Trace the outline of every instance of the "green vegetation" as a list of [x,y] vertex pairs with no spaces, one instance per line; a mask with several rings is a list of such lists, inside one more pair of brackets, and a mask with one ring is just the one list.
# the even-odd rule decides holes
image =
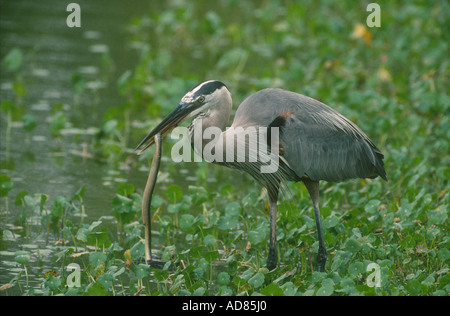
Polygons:
[[[196,185],[177,184],[178,170],[192,166],[164,160],[152,204],[154,252],[164,263],[156,268],[144,264],[143,228],[140,208],[143,188],[129,182],[118,185],[105,216],[89,223],[85,218],[84,186],[70,196],[51,196],[50,192],[9,194],[15,183],[6,174],[0,176],[1,220],[21,228],[0,227],[0,253],[3,260],[12,261],[20,272],[8,284],[0,284],[0,296],[11,293],[57,295],[443,295],[450,294],[449,260],[450,256],[448,215],[450,203],[448,184],[450,176],[450,99],[448,91],[450,77],[448,23],[449,4],[445,1],[381,1],[381,28],[366,28],[366,2],[336,1],[228,1],[173,1],[163,10],[154,10],[132,20],[128,25],[129,44],[137,53],[136,67],[121,74],[116,89],[124,98],[123,106],[106,111],[89,146],[96,149],[95,158],[111,168],[146,168],[153,154],[151,149],[130,165],[133,149],[142,136],[175,106],[186,91],[201,80],[217,79],[226,83],[233,95],[234,109],[249,94],[266,87],[281,87],[307,95],[325,102],[359,125],[384,153],[388,182],[378,179],[321,184],[321,215],[329,256],[325,273],[315,272],[315,257],[318,247],[311,201],[302,183],[289,183],[290,193],[280,201],[277,230],[279,265],[273,272],[264,268],[268,250],[269,219],[265,193],[249,178],[221,167],[202,163],[195,164]],[[0,109],[7,117],[7,138],[12,120],[22,120],[26,133],[32,133],[37,124],[33,117],[23,113],[15,118],[26,90],[18,74],[14,88],[16,101],[1,100]],[[47,126],[58,143],[71,118],[56,104]],[[2,60],[7,70],[20,73],[26,60],[20,50],[14,49]],[[69,287],[67,265],[75,262],[81,267],[79,287]],[[86,81],[81,75],[73,75],[71,79],[76,104],[85,91]],[[17,233],[31,244],[37,235],[39,240],[34,246],[15,252],[8,251],[8,247],[17,240]],[[168,136],[163,142],[163,155],[170,158],[171,140]],[[52,258],[53,270],[42,269],[42,258]],[[22,215],[17,218],[11,215],[13,209]],[[377,272],[381,278],[375,287]]]

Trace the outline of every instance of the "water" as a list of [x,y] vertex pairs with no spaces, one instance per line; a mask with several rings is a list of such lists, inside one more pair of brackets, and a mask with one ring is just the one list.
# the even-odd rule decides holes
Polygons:
[[[108,188],[103,185],[106,170],[96,162],[91,160],[84,161],[65,153],[80,151],[87,136],[82,136],[76,141],[69,143],[62,142],[60,149],[51,138],[47,122],[50,115],[50,109],[54,104],[62,103],[72,122],[79,128],[99,127],[103,113],[110,107],[119,106],[123,101],[117,92],[115,82],[125,69],[133,69],[133,51],[122,44],[127,41],[125,27],[130,18],[145,9],[138,1],[132,1],[123,8],[123,2],[117,1],[108,2],[108,6],[103,6],[98,2],[80,2],[82,23],[82,28],[68,28],[65,23],[66,16],[65,5],[57,1],[47,1],[43,4],[30,1],[9,1],[2,3],[1,31],[2,35],[1,56],[5,55],[12,47],[19,47],[25,54],[25,65],[31,63],[32,67],[27,67],[22,79],[28,92],[23,102],[27,111],[37,119],[37,127],[31,136],[30,145],[25,144],[26,135],[20,125],[12,128],[10,154],[5,153],[5,141],[1,145],[1,154],[2,168],[10,167],[7,173],[13,180],[15,187],[11,192],[12,196],[24,189],[30,193],[37,192],[48,192],[54,196],[62,194],[72,194],[83,184],[89,183],[92,190],[87,191],[106,198],[97,199],[99,204],[90,209],[104,209],[101,203],[108,200]],[[74,105],[74,95],[72,91],[71,75],[78,72],[87,77],[89,90],[81,97],[80,104]],[[1,80],[1,99],[14,99],[11,86],[13,74],[5,72]],[[107,77],[101,73],[102,59],[106,56],[114,61],[115,72]],[[5,134],[5,118],[2,114],[2,139]],[[96,199],[88,196],[89,204]]]
[[[137,186],[143,186],[146,174],[137,171],[129,172],[111,169],[93,159],[83,159],[77,154],[83,150],[83,144],[93,137],[92,132],[102,124],[102,116],[109,108],[120,106],[124,101],[118,93],[116,83],[119,76],[125,71],[134,68],[137,53],[127,45],[126,27],[131,18],[149,9],[149,4],[144,1],[134,0],[125,2],[117,0],[109,1],[77,1],[81,8],[81,28],[69,28],[66,24],[66,3],[56,0],[44,1],[17,0],[0,2],[0,32],[1,36],[0,55],[2,59],[13,48],[17,47],[25,54],[20,77],[1,66],[0,100],[18,101],[13,91],[13,82],[20,79],[26,88],[26,95],[20,102],[25,107],[25,112],[35,117],[37,126],[30,136],[26,134],[20,121],[12,124],[9,145],[6,139],[7,116],[1,113],[0,172],[10,177],[15,186],[8,194],[9,214],[0,214],[0,230],[7,229],[14,232],[13,222],[20,215],[14,205],[14,197],[24,189],[31,195],[38,193],[48,194],[51,200],[60,195],[73,195],[82,185],[86,186],[85,202],[88,218],[97,219],[103,216],[111,216],[111,201],[115,193],[117,183],[134,179]],[[49,248],[45,239],[29,240],[16,235],[0,249],[0,285],[7,283],[23,269],[14,262],[13,252],[24,249],[37,250],[44,257]],[[73,126],[65,129],[61,140],[53,139],[49,129],[49,119],[55,104],[60,104]],[[71,77],[76,73],[81,74],[87,81],[85,93],[78,97],[74,96]],[[31,285],[33,285],[33,276],[29,276]],[[80,133],[76,138],[72,133]],[[38,257],[31,261],[40,261]],[[34,284],[42,283],[41,279]]]

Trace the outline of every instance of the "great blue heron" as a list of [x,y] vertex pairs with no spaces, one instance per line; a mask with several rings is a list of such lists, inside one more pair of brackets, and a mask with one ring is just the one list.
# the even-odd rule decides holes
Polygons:
[[[234,159],[230,160],[213,161],[226,166],[247,172],[267,189],[270,203],[270,238],[267,265],[269,269],[275,268],[278,260],[276,242],[277,203],[280,186],[285,181],[303,181],[312,199],[319,244],[317,259],[317,271],[324,271],[327,258],[327,252],[321,226],[319,208],[319,180],[337,182],[354,178],[373,178],[380,176],[387,181],[382,153],[367,136],[352,122],[328,106],[316,100],[300,94],[280,89],[270,88],[259,91],[244,100],[237,110],[231,127],[225,130],[232,110],[232,99],[229,91],[223,82],[211,80],[199,84],[187,92],[177,107],[143,139],[136,149],[140,148],[147,142],[141,153],[154,143],[153,137],[159,133],[163,136],[187,119],[194,117],[189,127],[191,145],[195,151],[201,153],[207,144],[204,138],[199,142],[195,140],[195,129],[200,128],[200,135],[210,127],[220,128],[221,134],[210,142],[217,144],[215,150],[223,150],[223,158],[228,150],[232,150]],[[240,140],[244,145],[246,159],[238,161],[234,152],[239,145],[239,141],[230,148],[226,147],[227,142],[235,140],[240,132],[251,130],[256,131],[266,130],[266,139],[270,138],[272,128],[278,128],[278,138],[269,144],[270,153],[276,153],[275,159],[279,162],[275,172],[262,172],[260,167],[264,165],[260,154],[252,154],[250,150],[250,134]]]

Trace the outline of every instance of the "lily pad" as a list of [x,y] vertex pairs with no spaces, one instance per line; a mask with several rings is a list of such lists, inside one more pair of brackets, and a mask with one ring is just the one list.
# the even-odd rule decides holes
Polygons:
[[15,261],[21,264],[25,264],[30,261],[30,253],[27,251],[18,251],[14,253],[15,259],[14,257]]

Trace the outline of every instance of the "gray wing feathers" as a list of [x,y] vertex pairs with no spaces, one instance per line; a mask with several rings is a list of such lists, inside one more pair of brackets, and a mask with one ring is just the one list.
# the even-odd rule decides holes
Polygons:
[[297,175],[301,177],[306,175],[313,180],[341,181],[345,179],[375,177],[379,174],[377,170],[377,159],[373,151],[374,149],[366,140],[363,134],[360,135],[351,131],[343,131],[332,128],[328,128],[328,125],[310,126],[300,121],[294,114],[286,119],[286,123],[282,130],[281,137],[281,142],[284,148],[284,157],[291,169],[295,171]]
[[313,180],[341,181],[345,179],[375,177],[379,175],[386,180],[386,176],[383,164],[383,154],[373,143],[356,125],[328,106],[314,99],[295,93],[280,89],[265,89],[254,94],[245,100],[237,110],[233,126],[268,126],[275,119],[283,113],[288,113],[285,123],[280,132],[280,140],[284,149],[284,157],[292,170],[300,177],[306,175]]

